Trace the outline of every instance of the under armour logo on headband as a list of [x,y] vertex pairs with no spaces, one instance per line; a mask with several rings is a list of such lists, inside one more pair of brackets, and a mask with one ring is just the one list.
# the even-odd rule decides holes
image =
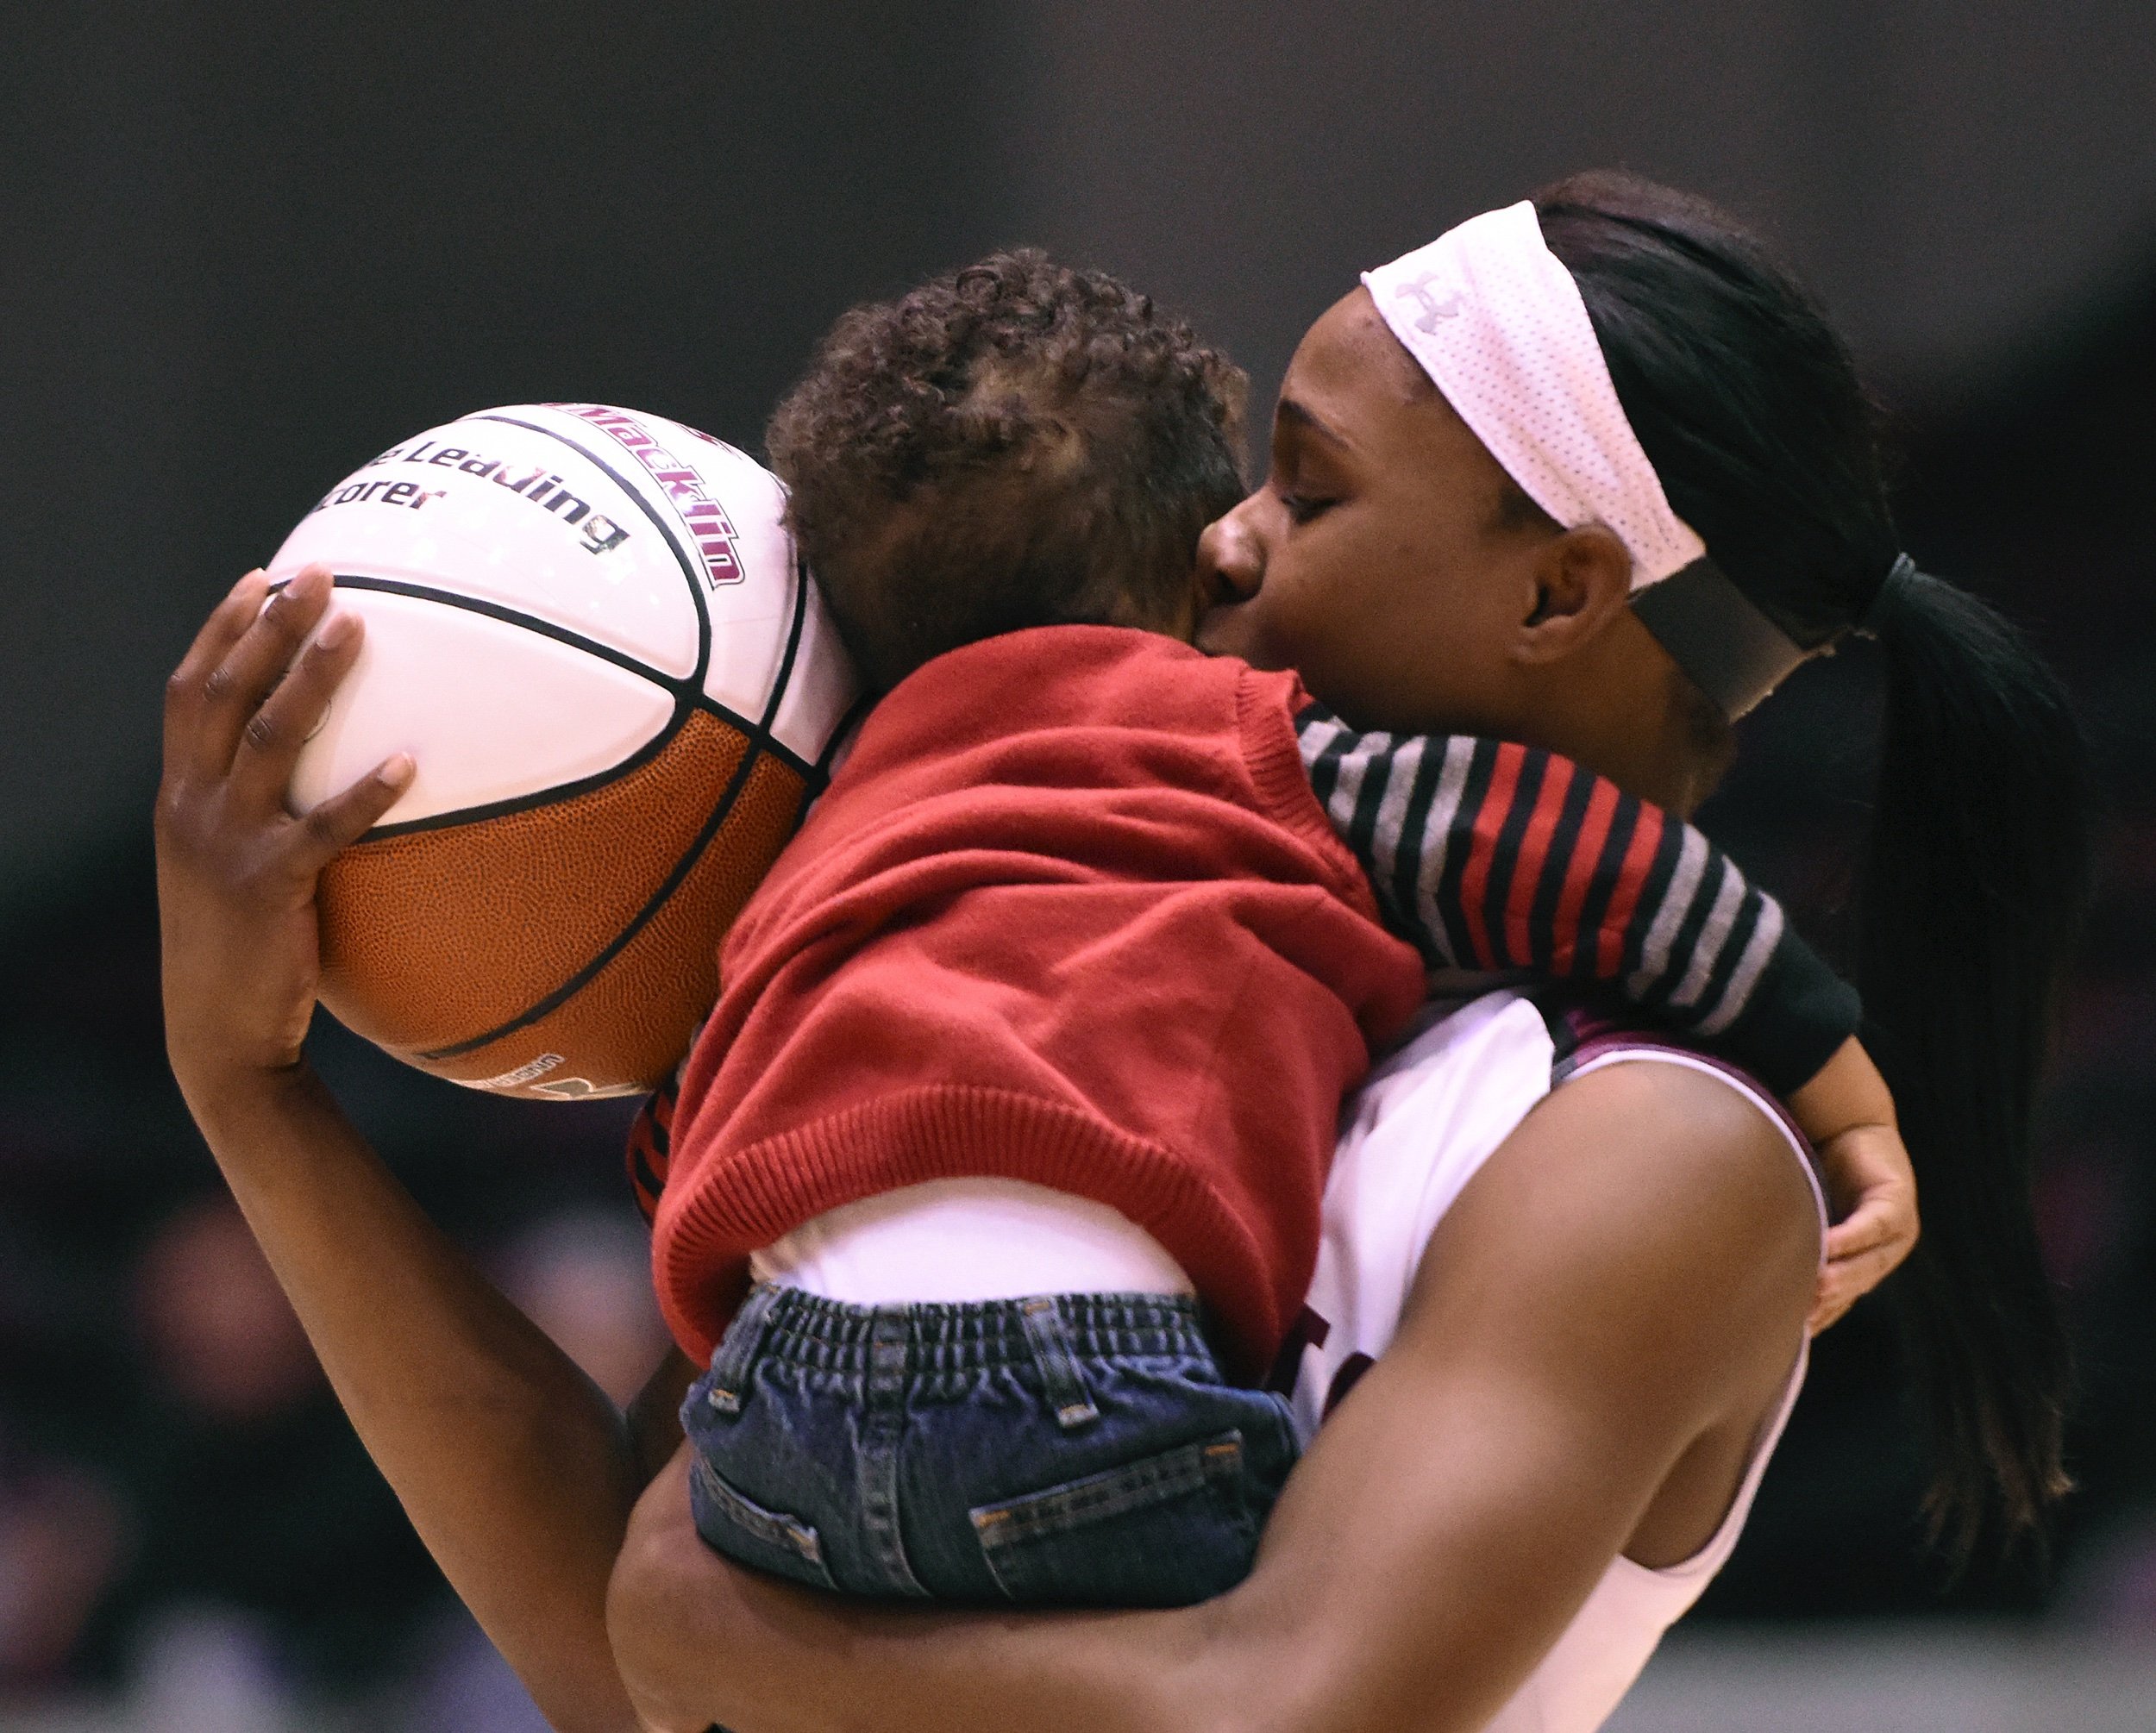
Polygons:
[[1414,299],[1421,304],[1423,311],[1413,322],[1417,328],[1426,333],[1434,332],[1439,321],[1456,317],[1461,310],[1462,297],[1457,289],[1449,291],[1441,300],[1431,293],[1429,285],[1438,278],[1440,272],[1426,270],[1414,279],[1399,284],[1394,291],[1395,300]]

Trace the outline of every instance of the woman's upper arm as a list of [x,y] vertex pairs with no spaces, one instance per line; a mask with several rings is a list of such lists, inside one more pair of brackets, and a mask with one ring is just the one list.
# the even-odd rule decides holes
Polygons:
[[1812,1204],[1778,1132],[1722,1084],[1669,1067],[1616,1067],[1562,1089],[1526,1118],[1450,1211],[1431,1245],[1395,1345],[1354,1388],[1291,1478],[1249,1580],[1219,1600],[1168,1614],[909,1617],[768,1587],[695,1548],[693,1529],[641,1511],[616,1583],[616,1614],[665,1618],[668,1640],[616,1644],[632,1686],[669,1705],[694,1705],[741,1733],[874,1725],[888,1733],[1064,1729],[1445,1730],[1478,1727],[1530,1671],[1620,1550],[1678,1456],[1739,1398],[1789,1363],[1811,1295],[1818,1243]]
[[1616,1067],[1557,1091],[1525,1120],[1451,1207],[1431,1242],[1395,1342],[1330,1419],[1295,1473],[1269,1526],[1258,1568],[1235,1597],[1246,1666],[1277,1651],[1276,1676],[1252,1686],[1277,1707],[1272,1724],[1316,1730],[1476,1727],[1517,1689],[1617,1555],[1678,1459],[1702,1434],[1777,1385],[1796,1350],[1818,1262],[1817,1225],[1809,1192],[1777,1129],[1721,1082],[1667,1066]]

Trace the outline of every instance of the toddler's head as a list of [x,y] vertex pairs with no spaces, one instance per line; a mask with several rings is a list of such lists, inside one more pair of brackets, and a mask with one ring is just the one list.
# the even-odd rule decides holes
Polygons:
[[922,285],[900,299],[848,312],[820,346],[807,375],[778,406],[767,436],[771,464],[790,491],[789,521],[867,681],[883,691],[938,654],[1012,629],[1059,623],[1121,624],[1189,636],[1197,610],[1194,551],[1201,529],[1238,501],[1245,376],[1225,357],[1112,277],[1058,266],[1031,250],[1000,253]]

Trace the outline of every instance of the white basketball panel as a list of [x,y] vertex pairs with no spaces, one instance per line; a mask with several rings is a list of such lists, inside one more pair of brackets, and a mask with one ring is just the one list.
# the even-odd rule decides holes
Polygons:
[[[820,589],[810,579],[803,629],[786,691],[780,697],[771,730],[780,742],[810,763],[820,761],[835,730],[859,694],[858,676],[836,631]],[[749,563],[761,570],[787,572],[784,591],[788,605],[780,619],[776,657],[755,685],[764,706],[769,706],[771,681],[776,678],[785,650],[785,634],[790,630],[795,549],[784,523],[785,490],[774,475],[744,453],[691,429],[681,429],[689,439],[702,442],[702,466],[758,508],[736,513]]]
[[[791,632],[796,584],[792,537],[783,523],[784,492],[768,472],[723,448],[705,461],[728,483],[726,492],[745,502],[732,516],[744,579],[740,584],[718,586],[708,597],[713,624],[712,654],[704,685],[714,702],[759,721],[768,710]],[[726,464],[729,454],[738,462]]]
[[460,607],[389,593],[339,586],[333,610],[359,614],[367,629],[357,663],[299,757],[289,800],[298,813],[354,781],[398,750],[411,752],[417,766],[415,780],[380,823],[395,825],[540,794],[613,768],[655,738],[674,713],[673,696],[661,685],[552,637]]
[[[794,611],[794,558],[791,535],[784,525],[785,491],[769,471],[734,447],[666,417],[601,405],[566,404],[546,406],[547,423],[623,460],[619,467],[635,480],[654,508],[668,515],[690,552],[711,623],[711,647],[703,689],[715,703],[754,723],[766,715],[784,660]],[[853,676],[842,660],[824,683],[849,684]],[[813,760],[821,749],[821,741],[802,754]],[[837,652],[836,640],[825,635],[828,650]]]
[[773,722],[772,733],[780,742],[811,763],[820,761],[836,729],[859,693],[858,679],[818,587],[810,581],[807,610],[794,666]]
[[341,574],[379,577],[485,599],[592,638],[679,679],[695,670],[699,629],[696,602],[677,549],[622,483],[562,440],[514,422],[540,420],[545,410],[515,406],[463,418],[394,446],[329,491],[287,538],[268,566],[273,577],[287,578],[305,564],[320,560]]

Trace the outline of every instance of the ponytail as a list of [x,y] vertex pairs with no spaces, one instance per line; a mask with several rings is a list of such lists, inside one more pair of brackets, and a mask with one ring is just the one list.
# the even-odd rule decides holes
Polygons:
[[1924,1233],[1895,1285],[1911,1372],[1931,1437],[1934,1476],[1925,1508],[1933,1536],[1965,1563],[1996,1512],[2009,1539],[2036,1533],[2047,1506],[2069,1488],[2061,1441],[2071,1369],[2062,1320],[2038,1252],[2030,1197],[2034,1096],[2060,980],[2089,894],[2091,872],[2088,751],[2063,689],[2019,631],[1983,601],[1902,565],[1865,623],[1884,652],[1885,697],[1876,804],[1861,893],[1859,984],[1869,1015],[1865,1039],[1893,1090],[1917,1179]]
[[2062,690],[2017,630],[1984,603],[1900,561],[1870,404],[1846,347],[1816,302],[1733,219],[1702,200],[1622,173],[1578,174],[1535,197],[1546,241],[1576,281],[1622,406],[1673,507],[1741,592],[1802,648],[1824,648],[1853,628],[1879,638],[1887,669],[1882,755],[1862,905],[1859,981],[1871,1021],[1865,1037],[1894,1091],[1917,1177],[1924,1231],[1908,1267],[1895,1279],[1912,1374],[1931,1433],[1935,1475],[1926,1505],[1934,1535],[1964,1561],[1989,1527],[2028,1535],[2066,1486],[2061,1439],[2069,1371],[2061,1319],[2039,1259],[2030,1195],[2032,1110],[2053,1003],[2087,898],[2090,874],[2086,751]]

